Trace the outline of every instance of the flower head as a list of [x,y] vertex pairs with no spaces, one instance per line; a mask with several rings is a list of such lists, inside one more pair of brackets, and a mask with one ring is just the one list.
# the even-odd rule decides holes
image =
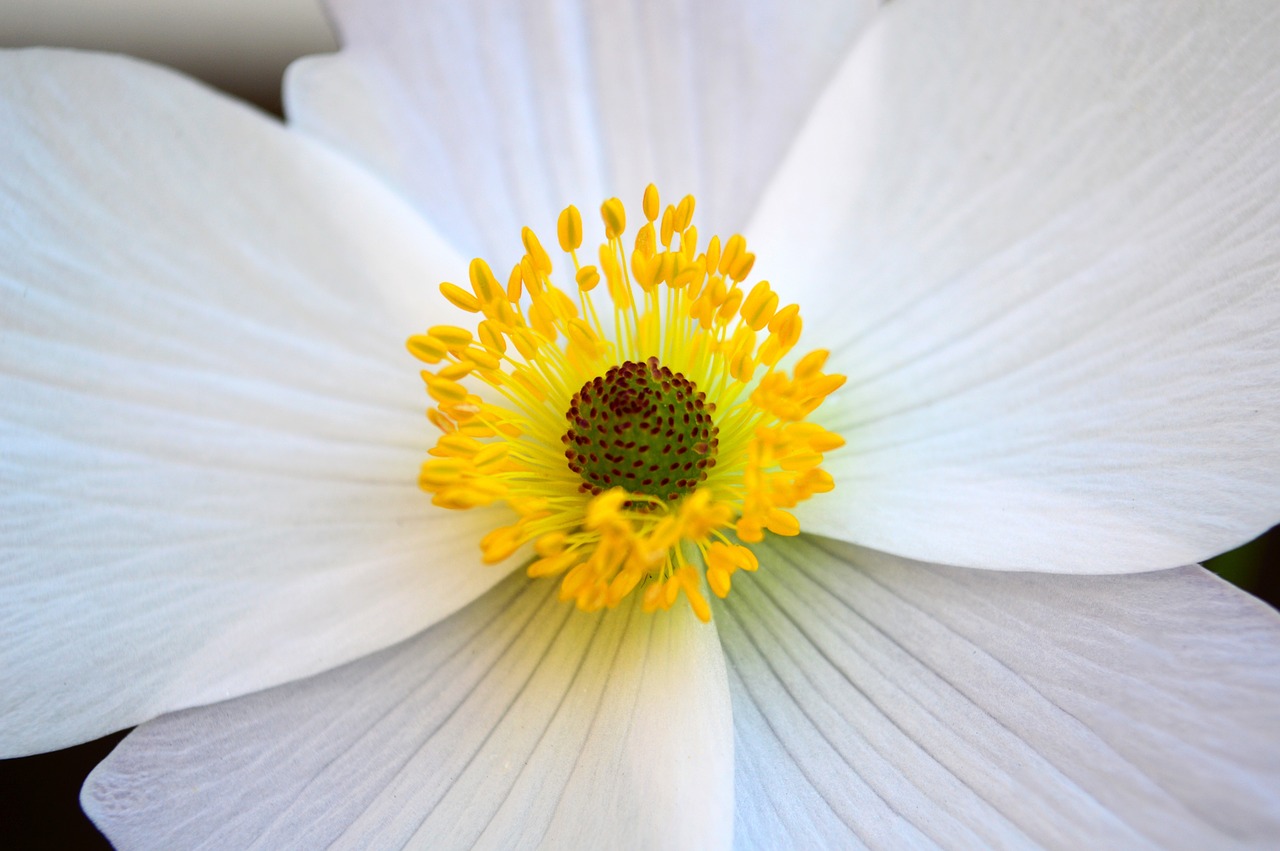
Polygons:
[[[141,724],[85,783],[84,808],[122,846],[607,845],[1174,845],[1273,844],[1280,833],[1280,617],[1189,563],[1253,536],[1280,517],[1280,291],[1277,10],[1167,2],[1156,19],[1131,6],[895,1],[869,22],[857,4],[584,4],[568,7],[345,0],[335,5],[345,50],[298,65],[288,78],[288,129],[157,68],[75,53],[0,54],[0,497],[0,702],[7,754],[46,749]],[[464,258],[501,257],[525,223],[548,229],[568,203],[641,198],[640,262],[619,202],[604,203],[605,256],[585,251],[587,224],[566,213],[556,235],[579,262],[556,261],[530,233],[511,277]],[[692,462],[664,486],[638,433],[684,409]],[[481,566],[508,551],[512,568],[579,552],[555,582]],[[772,361],[791,301],[805,306],[804,348]],[[645,203],[648,181],[698,194],[698,240],[688,205]],[[405,339],[428,361],[434,425],[426,426]],[[619,449],[592,419],[631,429]],[[715,617],[701,624],[692,587]]]
[[[820,349],[801,357],[789,374],[778,366],[798,343],[802,325],[797,304],[782,306],[767,280],[744,287],[755,260],[742,236],[711,237],[701,251],[691,195],[661,211],[657,188],[651,184],[643,194],[645,222],[627,249],[625,207],[614,197],[600,207],[607,241],[581,262],[583,227],[578,208],[569,205],[558,218],[558,243],[572,260],[575,298],[553,282],[553,263],[533,230],[523,229],[524,254],[502,286],[483,259],[470,263],[470,292],[446,282],[440,291],[457,309],[482,316],[476,333],[453,325],[437,326],[408,340],[408,351],[431,367],[421,373],[435,405],[427,414],[441,433],[418,481],[442,508],[467,509],[503,502],[518,514],[518,522],[493,530],[480,541],[486,563],[502,562],[530,541],[537,556],[526,569],[531,577],[562,576],[561,596],[586,612],[616,606],[643,582],[644,610],[669,609],[682,593],[700,620],[711,620],[699,567],[716,596],[727,596],[735,569],[756,570],[757,558],[731,537],[757,544],[768,534],[795,536],[801,525],[787,509],[834,486],[830,475],[820,468],[824,453],[843,445],[843,439],[806,419],[845,379],[822,371],[828,354]],[[474,379],[501,400],[490,403],[466,387]]]

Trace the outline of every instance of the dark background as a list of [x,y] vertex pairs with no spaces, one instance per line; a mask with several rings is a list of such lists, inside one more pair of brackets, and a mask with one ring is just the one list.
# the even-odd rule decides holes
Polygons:
[[[153,24],[157,8],[163,25],[166,14],[182,37],[147,31],[120,17],[120,11],[132,5],[126,0],[42,0],[42,5],[16,6],[0,9],[0,48],[43,44],[116,50],[140,55],[178,67],[278,115],[280,110],[279,81],[285,66],[293,57],[333,49],[332,39],[308,7],[311,0],[255,0],[256,6],[241,0],[222,7],[206,3],[213,17],[198,22],[205,28],[192,35],[191,23],[178,20],[197,5],[178,3],[144,10]],[[0,849],[53,849],[110,848],[78,807],[79,788],[90,770],[129,732],[125,731],[63,751],[0,762]],[[1279,526],[1254,542],[1207,562],[1208,568],[1280,609],[1280,530]],[[253,38],[220,40],[219,27],[233,34],[240,28],[253,31]],[[83,14],[109,15],[98,29]],[[39,13],[21,17],[27,8]],[[146,2],[133,2],[132,7],[145,7]],[[55,14],[60,7],[68,21]],[[235,43],[230,52],[221,45]]]

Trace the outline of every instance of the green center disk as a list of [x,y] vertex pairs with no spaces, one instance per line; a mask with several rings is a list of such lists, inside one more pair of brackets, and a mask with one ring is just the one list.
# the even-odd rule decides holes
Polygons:
[[572,399],[566,418],[570,426],[562,439],[569,468],[584,479],[579,490],[596,494],[615,487],[672,501],[692,492],[715,464],[719,433],[711,418],[716,406],[708,404],[693,382],[651,358],[643,363],[627,361],[586,383]]

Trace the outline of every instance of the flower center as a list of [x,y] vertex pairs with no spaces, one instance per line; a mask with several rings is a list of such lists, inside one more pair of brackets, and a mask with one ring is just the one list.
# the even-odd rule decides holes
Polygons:
[[719,433],[710,416],[715,406],[705,404],[705,396],[683,375],[659,364],[656,356],[641,364],[629,361],[588,382],[575,394],[565,415],[570,427],[562,439],[569,468],[583,477],[580,490],[597,495],[610,488],[621,487],[630,492],[674,501],[691,492],[707,478],[707,468],[714,466]]
[[441,433],[418,477],[438,507],[460,511],[501,502],[513,512],[515,521],[490,531],[479,543],[485,562],[496,564],[531,544],[530,577],[560,577],[560,597],[587,611],[616,606],[639,588],[644,612],[670,608],[683,595],[700,620],[712,616],[704,589],[724,598],[735,572],[759,567],[750,546],[768,535],[796,535],[801,525],[789,509],[835,484],[820,466],[825,453],[844,445],[841,438],[807,419],[845,379],[822,371],[828,353],[819,349],[783,366],[801,336],[799,307],[783,305],[766,280],[744,288],[755,260],[742,237],[712,238],[700,250],[692,195],[662,209],[652,185],[642,199],[645,218],[629,251],[623,244],[626,210],[616,197],[600,207],[605,239],[593,257],[581,255],[584,228],[578,209],[568,206],[558,218],[558,242],[573,263],[572,285],[566,292],[552,280],[552,261],[531,229],[521,232],[525,251],[503,286],[481,258],[470,265],[470,290],[444,282],[440,291],[457,309],[482,316],[473,331],[441,324],[407,340],[408,351],[429,367],[421,373],[433,403],[427,417]]

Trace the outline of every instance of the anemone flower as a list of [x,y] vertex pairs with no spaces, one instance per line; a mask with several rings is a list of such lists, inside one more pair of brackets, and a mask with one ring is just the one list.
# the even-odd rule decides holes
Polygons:
[[[1280,618],[1192,563],[1253,537],[1280,516],[1280,99],[1280,13],[1274,5],[936,3],[902,0],[878,12],[857,4],[463,4],[336,1],[343,51],[296,64],[286,81],[287,127],[155,66],[83,53],[18,52],[0,58],[0,385],[3,749],[8,756],[56,748],[140,724],[86,781],[82,804],[120,847],[510,846],[1215,846],[1280,839]],[[565,470],[532,465],[555,426],[528,429],[539,393],[578,405],[585,429],[643,397],[664,410],[702,411],[699,458],[724,453],[670,494],[623,489],[570,432]],[[611,334],[607,305],[628,271],[667,312],[656,367],[640,308]],[[728,313],[753,346],[696,341],[739,277],[773,287],[741,291]],[[786,355],[770,322],[796,302],[805,342]],[[508,345],[555,363],[531,377],[497,364]],[[698,241],[683,210],[644,193],[648,184],[697,198]],[[796,385],[818,373],[848,377],[820,406]],[[639,358],[576,388],[568,380],[623,351]],[[801,423],[807,453],[777,450],[776,422]],[[553,559],[590,537],[592,575]],[[527,224],[576,254],[552,261]],[[431,423],[406,338],[427,369]],[[604,202],[602,222],[563,210]],[[578,248],[604,228],[605,252]]]

